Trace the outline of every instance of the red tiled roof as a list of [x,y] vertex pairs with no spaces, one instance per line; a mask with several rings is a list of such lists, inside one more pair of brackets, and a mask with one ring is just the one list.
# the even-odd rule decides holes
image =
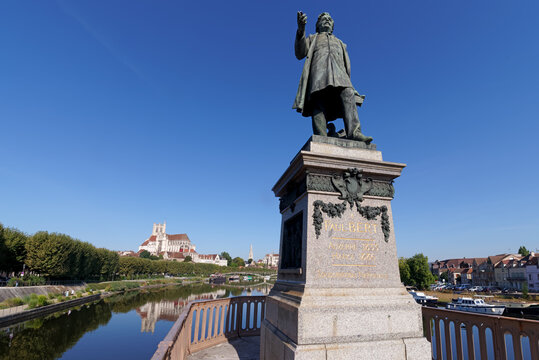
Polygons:
[[187,235],[188,234],[167,234],[168,241],[169,240],[184,240],[190,242],[190,240]]
[[484,257],[486,258],[473,258],[474,262],[475,260],[476,265],[480,265],[486,262],[488,258]]
[[154,235],[150,236],[147,240],[143,242],[141,246],[146,246],[150,243],[148,242],[154,242],[156,241],[156,237],[157,236]]
[[180,259],[185,258],[186,255],[182,254],[184,253],[174,252],[167,252],[167,256],[170,258],[175,258]]

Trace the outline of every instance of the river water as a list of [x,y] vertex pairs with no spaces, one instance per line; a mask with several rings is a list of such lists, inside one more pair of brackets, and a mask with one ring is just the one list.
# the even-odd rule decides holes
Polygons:
[[188,286],[172,286],[165,288],[127,292],[70,310],[18,324],[8,328],[0,329],[0,360],[9,359],[25,360],[68,359],[149,359],[155,351],[159,342],[164,338],[188,302],[193,300],[212,299],[244,295],[267,295],[271,285],[253,288],[236,288],[205,285],[190,285]]

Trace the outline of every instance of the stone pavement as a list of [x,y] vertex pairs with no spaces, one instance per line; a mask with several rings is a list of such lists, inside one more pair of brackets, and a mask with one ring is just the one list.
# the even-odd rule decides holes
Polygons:
[[197,360],[201,359],[216,360],[259,360],[260,342],[260,336],[252,336],[250,337],[237,338],[225,343],[220,344],[204,350],[200,351],[188,356],[187,360]]

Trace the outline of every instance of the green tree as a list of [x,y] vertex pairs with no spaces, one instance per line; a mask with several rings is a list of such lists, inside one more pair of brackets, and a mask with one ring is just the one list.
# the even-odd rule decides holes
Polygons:
[[522,296],[525,300],[526,298],[527,300],[528,296],[529,291],[527,282],[524,282],[522,286]]
[[0,270],[8,271],[8,252],[9,252],[6,245],[5,246],[5,241],[4,234],[5,230],[2,224],[0,222]]
[[26,257],[26,250],[25,246],[28,238],[28,236],[22,232],[16,229],[12,228],[5,228],[3,234],[7,251],[7,255],[6,264],[9,271],[19,272],[22,271],[23,267]]
[[114,276],[119,270],[119,255],[115,252],[102,248],[100,248],[95,251],[97,251],[97,255],[99,259],[100,268],[99,275],[101,279],[108,280],[113,280]]
[[144,250],[139,254],[140,259],[141,258],[149,259],[151,255],[150,251]]
[[410,272],[410,284],[422,290],[427,288],[431,284],[435,281],[435,277],[430,271],[428,263],[428,258],[421,253],[414,256],[405,260],[409,268]]
[[224,251],[224,252],[221,253],[220,256],[222,259],[226,259],[227,261],[227,265],[231,267],[232,259],[229,253]]
[[73,244],[71,240],[67,235],[55,233],[50,233],[43,231],[39,231],[29,238],[26,244],[27,257],[26,262],[30,269],[42,275],[50,277],[62,277],[69,276],[72,262]]
[[232,261],[230,265],[230,266],[235,267],[245,266],[245,262],[242,258],[238,257],[235,257]]
[[441,273],[439,278],[441,279],[439,280],[445,280],[445,283],[448,283],[449,281],[449,275],[447,271]]
[[530,251],[524,246],[520,246],[518,250],[518,253],[523,256],[526,256],[530,254]]
[[189,255],[187,255],[184,260],[184,262],[190,262],[192,261],[192,257]]
[[398,259],[399,269],[399,270],[401,282],[405,285],[410,285],[410,269],[406,261],[406,258],[402,257]]
[[251,264],[253,261],[253,259],[251,258],[248,259],[248,264]]

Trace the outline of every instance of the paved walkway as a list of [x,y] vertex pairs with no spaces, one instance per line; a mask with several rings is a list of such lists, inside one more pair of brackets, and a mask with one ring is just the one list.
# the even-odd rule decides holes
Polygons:
[[201,359],[216,360],[259,360],[260,342],[260,336],[247,337],[234,339],[229,342],[223,343],[204,350],[199,351],[187,357],[188,360],[197,360]]

